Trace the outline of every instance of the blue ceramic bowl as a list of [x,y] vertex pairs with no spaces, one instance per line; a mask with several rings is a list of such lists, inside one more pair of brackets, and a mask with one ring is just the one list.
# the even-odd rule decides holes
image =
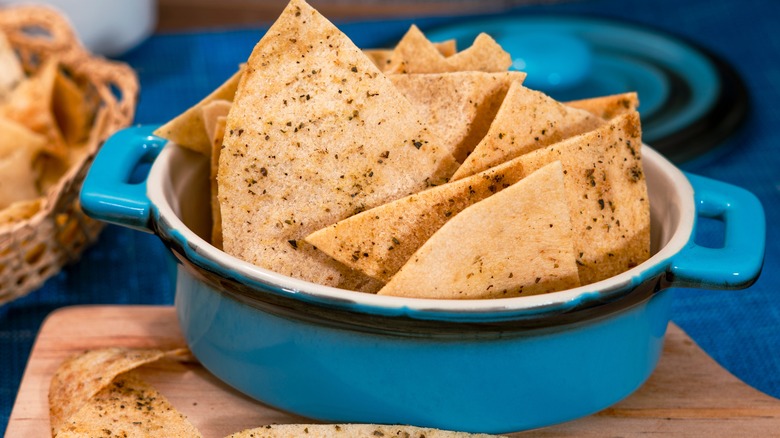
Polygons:
[[[136,127],[116,133],[101,149],[83,186],[80,203],[90,216],[157,234],[176,257],[176,306],[181,328],[192,351],[207,369],[235,388],[268,405],[317,420],[340,422],[401,423],[467,431],[506,432],[538,428],[592,414],[621,400],[642,385],[657,364],[670,314],[669,287],[744,288],[756,279],[762,266],[765,242],[765,219],[759,200],[741,188],[683,173],[652,149],[643,147],[644,164],[651,198],[652,256],[648,261],[611,279],[570,290],[537,296],[482,300],[434,300],[379,296],[321,286],[284,276],[243,262],[211,246],[207,240],[210,219],[207,159],[151,135],[152,127]],[[699,246],[694,241],[696,222],[700,216],[724,221],[725,245],[718,249]],[[138,163],[153,161],[147,180],[138,184],[127,183]]]

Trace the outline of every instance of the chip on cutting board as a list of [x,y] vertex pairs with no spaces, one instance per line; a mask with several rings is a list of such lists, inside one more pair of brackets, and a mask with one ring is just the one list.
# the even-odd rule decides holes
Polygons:
[[211,143],[204,124],[202,108],[213,101],[220,100],[232,101],[244,70],[242,67],[226,81],[198,103],[154,131],[155,135],[174,142],[182,146],[200,153],[206,156],[210,155]]
[[139,438],[197,438],[203,435],[159,392],[130,371],[117,376],[81,406],[62,426],[56,436],[58,438],[81,438],[104,437]]
[[587,111],[568,107],[554,100],[541,92],[529,89],[516,82],[511,86],[486,135],[453,175],[451,179],[459,179],[479,172],[528,152],[557,142],[569,137],[589,131],[603,124],[604,120]]
[[595,130],[521,156],[516,159],[529,171],[540,168],[554,161],[561,161],[565,172],[566,194],[574,235],[574,243],[580,280],[583,285],[611,277],[629,269],[646,260],[650,253],[650,216],[649,201],[641,157],[641,127],[639,114],[635,111],[617,117]]
[[228,117],[218,175],[224,251],[259,266],[279,273],[325,285],[363,288],[362,282],[368,280],[308,246],[302,239],[313,231],[367,209],[445,181],[454,171],[456,163],[451,154],[439,144],[438,136],[420,120],[414,107],[346,36],[304,1],[293,0],[257,45],[249,59]]
[[442,145],[447,148],[458,162],[462,162],[486,134],[513,80],[522,82],[526,73],[517,72],[488,73],[471,71],[462,72],[419,74],[394,74],[388,76],[405,97],[420,110],[421,117],[439,132]]
[[504,190],[465,209],[434,233],[378,293],[382,295],[444,299],[473,299],[500,298],[533,295],[576,287],[580,285],[572,240],[572,227],[565,193],[563,168],[560,162],[554,162],[542,168]]
[[489,438],[498,436],[483,434],[477,434],[403,425],[351,424],[275,424],[242,431],[231,435],[226,438],[296,438],[300,437],[323,438],[375,438],[379,437],[394,438]]

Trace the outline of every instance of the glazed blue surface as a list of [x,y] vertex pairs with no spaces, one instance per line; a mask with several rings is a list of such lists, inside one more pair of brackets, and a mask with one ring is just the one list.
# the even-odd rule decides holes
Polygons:
[[[685,170],[746,188],[758,196],[767,211],[766,263],[758,282],[745,291],[705,291],[693,289],[675,289],[667,292],[672,296],[672,318],[715,360],[748,384],[772,396],[780,397],[780,302],[778,298],[780,278],[780,211],[780,107],[780,34],[776,30],[780,15],[780,3],[763,0],[725,1],[690,1],[588,0],[517,8],[500,16],[554,13],[604,17],[649,26],[686,38],[714,52],[735,66],[746,82],[751,98],[751,112],[743,128],[721,144],[720,149],[684,166]],[[0,432],[5,428],[35,336],[45,316],[60,307],[77,304],[173,304],[174,286],[169,280],[168,252],[155,235],[109,225],[98,242],[85,252],[80,262],[67,267],[33,294],[0,307]],[[156,35],[121,58],[137,70],[142,85],[136,119],[138,123],[162,123],[184,110],[228,78],[262,35],[260,26],[254,29]],[[339,23],[351,38],[362,47],[386,45],[400,37],[413,20],[426,32],[434,27],[465,20],[462,16]],[[705,219],[699,226],[697,242],[717,247],[723,238],[723,224]]]
[[224,296],[193,277],[181,264],[178,270],[176,300],[178,317],[190,348],[207,369],[237,389],[272,406],[315,419],[342,422],[401,423],[467,431],[497,433],[541,427],[597,412],[630,394],[650,375],[658,360],[670,312],[671,294],[663,292],[625,312],[565,329],[534,331],[530,335],[497,334],[493,339],[459,340],[381,335],[329,327],[262,312]]

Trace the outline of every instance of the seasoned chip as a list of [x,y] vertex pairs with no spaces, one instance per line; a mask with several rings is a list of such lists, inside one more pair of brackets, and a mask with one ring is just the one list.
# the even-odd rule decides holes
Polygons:
[[108,348],[89,351],[71,358],[60,365],[52,380],[49,390],[49,400],[51,427],[54,437],[66,425],[68,420],[77,412],[94,396],[99,392],[109,386],[116,376],[127,371],[157,360],[166,354],[161,350],[135,350],[119,348]]
[[348,218],[306,236],[306,241],[338,261],[371,277],[386,283],[435,232],[464,209],[517,182],[529,174],[516,159],[471,176],[431,188],[379,206]]
[[[217,135],[219,119],[226,119],[228,113],[232,105],[231,101],[219,99],[206,104],[201,108],[204,127],[211,147],[208,155],[212,155],[214,145],[216,141],[221,145],[223,134]],[[224,124],[222,128],[224,129]]]
[[47,143],[45,149],[50,154],[61,157],[66,156],[67,150],[54,116],[51,111],[54,88],[58,67],[58,61],[54,58],[49,58],[32,77],[26,78],[20,82],[0,105],[0,116],[18,122],[33,131],[46,137]]
[[128,372],[118,376],[106,385],[96,394],[88,399],[75,414],[66,421],[56,435],[57,438],[88,438],[95,437],[152,438],[156,437],[165,438],[193,438],[202,436],[198,430],[160,393],[132,372]]
[[254,49],[238,89],[227,122],[218,175],[224,250],[234,256],[279,273],[327,285],[344,287],[354,283],[350,278],[357,274],[305,244],[302,239],[313,231],[367,209],[445,181],[457,165],[451,154],[439,145],[437,134],[424,125],[413,106],[347,37],[305,2],[293,0]]
[[612,95],[574,101],[566,102],[565,105],[569,107],[585,110],[606,120],[609,120],[620,115],[635,111],[639,105],[638,96],[636,92],[625,93]]
[[650,221],[649,202],[641,158],[641,128],[639,114],[635,111],[615,118],[601,128],[535,151],[517,158],[527,170],[537,169],[553,161],[561,160],[565,173],[566,192],[574,234],[574,241],[581,284],[587,284],[614,276],[641,263],[649,257],[650,245]]
[[[363,51],[381,71],[385,71],[390,62],[393,53],[393,49],[364,49]],[[444,57],[449,57],[457,52],[456,40],[453,39],[433,44]]]
[[45,137],[16,122],[0,116],[0,209],[3,209],[16,202],[37,198],[39,194],[37,187],[36,174],[33,169],[34,160],[47,145],[47,141]]
[[458,162],[462,162],[486,134],[513,80],[522,82],[526,73],[518,72],[487,73],[483,72],[452,72],[450,73],[416,74],[396,74],[388,76],[405,97],[421,111],[421,117],[440,133],[441,144],[449,150]]
[[379,292],[380,295],[445,299],[468,299],[499,298],[540,294],[579,286],[577,267],[572,240],[572,227],[566,202],[563,169],[560,162],[555,162],[535,172],[504,190],[465,209],[439,229],[392,278]]
[[557,142],[569,137],[589,131],[603,124],[604,120],[584,110],[568,107],[540,92],[523,87],[520,83],[513,83],[510,88],[488,132],[452,177],[452,179],[459,179],[486,169],[528,152]]
[[244,70],[243,67],[224,83],[195,105],[156,130],[154,134],[207,156],[209,155],[212,147],[203,120],[202,107],[216,100],[223,100],[232,101]]
[[420,73],[437,73],[462,71],[504,72],[510,67],[512,62],[509,54],[500,47],[489,35],[482,33],[478,35],[471,47],[448,57],[443,56],[433,43],[429,41],[416,25],[412,25],[396,46],[389,59],[385,61],[386,68],[382,70],[388,73],[399,73],[403,74]]
[[355,424],[274,424],[238,432],[226,438],[296,438],[300,437],[325,438],[339,438],[343,437],[354,438],[398,437],[413,438],[485,438],[496,437],[495,435],[477,434],[449,431],[438,429],[401,425]]
[[213,246],[221,249],[223,245],[221,218],[220,208],[218,194],[218,176],[219,160],[222,147],[226,123],[226,116],[221,116],[216,119],[212,141],[213,146],[210,158],[210,185],[211,197],[212,219],[212,237],[211,242]]

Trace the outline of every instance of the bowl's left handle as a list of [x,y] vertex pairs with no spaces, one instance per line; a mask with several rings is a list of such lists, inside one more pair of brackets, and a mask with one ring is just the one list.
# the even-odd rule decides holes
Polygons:
[[96,219],[129,227],[147,232],[151,231],[150,214],[151,203],[146,194],[146,175],[139,181],[130,181],[140,164],[153,162],[168,141],[151,134],[158,126],[142,125],[121,130],[111,136],[100,149],[84,181],[80,195],[81,206],[86,214]]
[[750,286],[759,276],[764,261],[766,233],[766,223],[763,208],[757,197],[748,191],[739,187],[700,176],[686,174],[693,187],[697,216],[721,220],[724,224],[724,243],[722,248],[711,248],[699,245],[695,242],[696,226],[685,248],[673,258],[670,270],[673,286],[688,287],[699,287],[717,289],[738,289]]

